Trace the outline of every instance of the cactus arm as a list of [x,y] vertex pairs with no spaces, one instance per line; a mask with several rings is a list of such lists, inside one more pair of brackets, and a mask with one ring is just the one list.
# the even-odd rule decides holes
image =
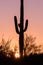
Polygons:
[[26,20],[25,27],[25,29],[23,31],[25,32],[28,26],[28,20]]
[[20,33],[18,27],[17,21],[17,17],[15,15],[14,17],[15,25],[15,29],[18,35]]

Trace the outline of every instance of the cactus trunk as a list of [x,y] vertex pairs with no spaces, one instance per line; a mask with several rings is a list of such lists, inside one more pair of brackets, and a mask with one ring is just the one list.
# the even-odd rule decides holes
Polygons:
[[24,33],[22,33],[21,35],[20,33],[19,40],[19,44],[20,52],[20,56],[23,57],[23,52],[24,40]]
[[24,13],[23,8],[23,0],[21,0],[21,4],[20,7],[21,5],[20,9],[21,7],[20,12],[21,10],[20,15],[20,31],[19,42],[20,52],[21,58],[23,56],[23,52],[24,40],[24,34],[23,30],[24,26],[23,28],[24,24],[23,26],[24,22],[24,15],[23,11]]

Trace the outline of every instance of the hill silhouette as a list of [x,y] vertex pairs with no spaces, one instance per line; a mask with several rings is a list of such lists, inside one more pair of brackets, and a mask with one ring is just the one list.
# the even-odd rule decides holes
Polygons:
[[0,65],[7,65],[5,64],[10,65],[25,65],[23,64],[28,65],[33,65],[34,64],[43,65],[43,54],[37,54],[39,55],[35,54],[34,55],[30,54],[29,56],[26,56],[22,58],[18,59],[11,57],[7,57],[1,53],[0,54]]

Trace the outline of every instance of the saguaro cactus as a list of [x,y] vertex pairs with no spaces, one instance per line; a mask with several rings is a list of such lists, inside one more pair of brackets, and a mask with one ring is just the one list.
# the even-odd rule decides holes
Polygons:
[[[23,57],[23,53],[24,41],[24,33],[27,29],[28,24],[28,20],[26,18],[25,29],[24,26],[24,0],[20,0],[20,23],[18,25],[17,21],[17,17],[15,16],[14,16],[15,28],[18,35],[19,33],[19,44],[20,52],[20,56]],[[19,28],[18,29],[18,27],[19,27]],[[20,29],[20,30],[19,31],[19,29]]]

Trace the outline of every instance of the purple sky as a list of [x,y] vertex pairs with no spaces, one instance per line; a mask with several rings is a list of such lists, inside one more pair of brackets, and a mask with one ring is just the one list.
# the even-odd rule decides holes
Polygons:
[[[14,39],[14,41],[15,43],[18,38],[18,36],[15,31],[14,22],[14,16],[16,15],[19,23],[20,17],[20,0],[0,0],[0,38],[1,40],[3,33],[6,40],[10,37],[9,36],[12,38],[13,36]],[[43,0],[24,0],[24,14],[25,16],[24,17],[26,21],[26,17],[29,21],[29,24],[27,32],[28,35],[33,34],[31,35],[36,36],[37,40],[37,42],[40,42],[38,43],[42,42],[43,44]]]

